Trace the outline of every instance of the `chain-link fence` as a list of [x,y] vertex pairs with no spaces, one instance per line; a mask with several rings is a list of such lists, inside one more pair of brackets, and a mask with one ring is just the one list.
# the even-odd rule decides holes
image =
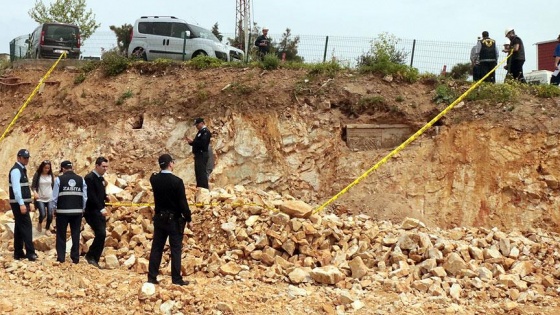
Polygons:
[[[396,48],[407,56],[406,64],[415,67],[422,73],[429,73],[440,74],[446,68],[448,73],[454,65],[470,62],[470,52],[475,43],[433,41],[410,39],[399,39]],[[304,58],[304,62],[313,63],[335,60],[344,66],[355,67],[360,56],[366,54],[370,49],[375,38],[338,36],[300,35],[300,41],[298,47],[298,55]],[[112,32],[96,32],[84,42],[81,48],[81,54],[83,58],[94,57],[100,57],[104,51],[117,47],[116,35]],[[13,40],[10,44],[10,54],[12,59],[25,58],[27,47],[25,40],[29,35],[23,35]],[[496,80],[501,82],[507,73],[501,68],[496,71]],[[222,33],[224,39],[233,38],[235,34]],[[277,42],[282,35],[271,35],[273,42]],[[505,53],[500,57],[505,59]]]

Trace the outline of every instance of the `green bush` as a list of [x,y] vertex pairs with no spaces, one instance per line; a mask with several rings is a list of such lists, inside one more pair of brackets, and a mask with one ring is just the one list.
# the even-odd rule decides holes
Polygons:
[[450,74],[451,77],[456,80],[465,80],[469,77],[468,76],[472,74],[472,67],[471,63],[459,63],[452,67]]
[[330,61],[332,62],[319,63],[310,65],[309,75],[326,75],[331,78],[334,78],[337,73],[342,69],[340,65],[336,62],[334,61]]
[[280,64],[280,59],[276,56],[273,54],[269,54],[265,55],[262,61],[262,68],[266,70],[273,70],[278,69],[278,68]]
[[81,83],[86,80],[87,75],[83,72],[80,73],[76,76],[74,80],[74,84],[76,84],[76,85]]
[[432,100],[438,104],[440,103],[451,104],[458,96],[457,92],[451,87],[446,84],[441,84],[436,87],[435,94],[435,95]]
[[394,63],[387,60],[386,60],[368,65],[363,65],[358,68],[359,71],[363,73],[375,73],[385,75],[392,75],[398,79],[401,79],[407,82],[412,83],[416,82],[419,77],[419,73],[417,69],[406,65]]
[[215,58],[207,56],[200,55],[184,63],[188,66],[199,70],[213,68],[217,68],[223,65],[224,63],[222,60]]
[[529,86],[532,91],[531,95],[532,94],[542,98],[551,98],[560,96],[560,89],[558,86],[547,84],[541,84],[543,85],[539,85]]
[[121,73],[126,70],[129,65],[129,59],[117,52],[117,51],[112,50],[103,54],[101,64],[101,68],[103,72],[106,76],[115,76]]
[[493,103],[497,103],[510,102],[516,100],[520,93],[520,84],[516,82],[507,83],[501,84],[497,84],[487,83],[483,82],[479,87],[470,93],[466,97],[467,100],[488,100]]

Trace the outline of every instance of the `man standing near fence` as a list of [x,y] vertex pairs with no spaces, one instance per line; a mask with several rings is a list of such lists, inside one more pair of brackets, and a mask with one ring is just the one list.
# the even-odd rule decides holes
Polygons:
[[522,40],[515,33],[514,28],[509,28],[505,30],[505,36],[510,39],[511,59],[510,69],[510,73],[514,79],[519,81],[523,83],[526,83],[525,79],[523,75],[523,65],[525,61],[525,57],[524,46]]
[[[484,77],[496,67],[499,54],[496,44],[495,40],[489,38],[489,33],[485,30],[482,34],[482,39],[478,41],[476,46],[475,53],[477,57],[479,64],[480,78]],[[493,72],[483,81],[488,82],[495,83],[495,72]]]
[[480,67],[478,59],[478,56],[476,51],[481,39],[482,38],[478,37],[476,45],[472,47],[470,55],[470,57],[472,69],[473,82],[475,82],[479,80],[482,76],[480,74]]
[[267,27],[263,27],[262,31],[262,35],[258,36],[255,42],[255,46],[257,46],[258,50],[258,56],[261,61],[263,60],[265,55],[269,53],[270,53],[270,46],[271,42],[269,37],[267,36],[268,32],[268,28]]

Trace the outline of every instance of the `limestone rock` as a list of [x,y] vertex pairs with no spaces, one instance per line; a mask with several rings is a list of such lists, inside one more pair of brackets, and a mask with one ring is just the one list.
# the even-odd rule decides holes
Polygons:
[[351,260],[348,264],[351,269],[352,273],[352,278],[360,279],[367,274],[368,270],[368,268],[365,264],[360,256],[356,256],[355,258]]
[[338,268],[328,265],[330,266],[318,267],[314,268],[310,273],[311,277],[315,282],[323,284],[335,284],[345,278],[345,276]]
[[311,214],[313,210],[313,208],[309,205],[302,201],[296,200],[294,201],[286,201],[279,206],[280,211],[281,211],[287,214],[292,217],[305,218],[309,217]]

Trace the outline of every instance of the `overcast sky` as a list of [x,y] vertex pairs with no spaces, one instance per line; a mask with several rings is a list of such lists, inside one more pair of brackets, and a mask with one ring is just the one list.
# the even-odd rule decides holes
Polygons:
[[[525,72],[536,68],[536,43],[555,39],[560,32],[558,9],[551,1],[537,0],[526,1],[514,0],[468,1],[446,0],[394,0],[390,1],[366,0],[253,0],[250,18],[260,26],[266,26],[270,29],[269,33],[278,37],[288,26],[294,35],[306,35],[367,37],[374,38],[382,32],[388,32],[402,39],[409,39],[474,43],[482,31],[487,30],[500,46],[505,43],[504,30],[508,27],[513,27],[526,46],[527,57]],[[94,11],[97,22],[102,23],[99,32],[110,32],[109,25],[121,26],[126,23],[134,24],[135,19],[143,15],[172,15],[186,20],[191,23],[210,28],[217,22],[222,33],[234,33],[236,0],[195,1],[191,0],[160,1],[146,0],[88,0],[87,5]],[[0,14],[0,53],[9,51],[9,42],[14,38],[31,32],[38,25],[28,16],[28,11],[34,6],[35,0],[17,0],[4,4]],[[46,4],[54,1],[42,0]]]

